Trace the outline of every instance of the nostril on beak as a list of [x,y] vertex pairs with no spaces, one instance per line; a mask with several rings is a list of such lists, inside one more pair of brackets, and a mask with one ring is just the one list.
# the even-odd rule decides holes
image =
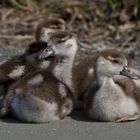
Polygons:
[[47,47],[47,48],[43,50],[41,54],[39,55],[39,59],[44,59],[50,56],[55,54],[55,52],[52,47]]
[[48,53],[52,54],[56,53],[55,52],[52,47],[48,47],[47,50]]
[[51,48],[52,47],[50,43],[49,45],[48,43],[47,48]]
[[138,79],[138,75],[137,77],[136,73],[132,72],[134,71],[128,70],[130,69],[126,66],[125,65],[123,69],[120,73],[120,74],[130,78],[133,79]]
[[123,67],[124,71],[127,71],[129,69],[127,68],[129,67],[125,66]]

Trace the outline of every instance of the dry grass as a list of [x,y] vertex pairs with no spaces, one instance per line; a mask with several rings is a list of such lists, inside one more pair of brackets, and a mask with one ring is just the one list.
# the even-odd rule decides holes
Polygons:
[[96,12],[98,16],[102,16],[107,13],[103,11],[109,9],[114,14],[119,12],[125,10],[126,14],[129,13],[130,17],[131,16],[133,16],[133,18],[140,19],[140,7],[139,0],[101,0],[100,1],[96,0],[95,1],[89,0],[70,0],[72,1],[64,0],[23,0],[1,0],[0,3],[3,6],[11,7],[16,8],[23,10],[36,11],[36,10],[39,11],[45,10],[48,14],[48,12],[53,13],[57,13],[60,8],[66,9],[67,8],[71,9],[76,8],[80,10],[93,12],[92,11],[95,7],[96,9],[95,13]]
[[[86,44],[90,44],[104,41],[113,43],[114,46],[124,47],[133,45],[131,42],[135,40],[135,38],[139,38],[140,26],[140,21],[139,23],[140,15],[140,7],[139,0],[68,0],[23,0],[0,0],[0,37],[5,38],[5,42],[14,36],[15,40],[18,35],[22,35],[30,38],[34,33],[36,25],[40,19],[56,18],[60,18],[65,20],[67,28],[76,34],[80,41],[84,42],[83,47]],[[25,37],[20,37],[23,38]]]

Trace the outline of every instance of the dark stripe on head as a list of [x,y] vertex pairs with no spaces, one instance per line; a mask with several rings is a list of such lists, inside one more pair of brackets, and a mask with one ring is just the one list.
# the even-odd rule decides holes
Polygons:
[[32,43],[28,46],[28,48],[26,52],[29,54],[35,53],[40,51],[41,50],[45,49],[48,45],[46,42],[40,41],[36,41]]

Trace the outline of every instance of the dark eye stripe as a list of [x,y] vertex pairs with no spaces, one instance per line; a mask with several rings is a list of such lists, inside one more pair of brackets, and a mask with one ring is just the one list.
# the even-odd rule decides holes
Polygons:
[[72,37],[72,34],[68,32],[64,31],[58,31],[60,32],[55,32],[51,33],[51,37],[50,35],[51,39],[54,39],[52,38],[62,40],[67,37],[69,38]]
[[46,42],[42,42],[40,41],[38,42],[34,42],[29,45],[29,49],[26,51],[29,53],[34,53],[46,48],[48,46]]
[[112,59],[112,62],[117,63],[119,63],[119,61],[114,59],[113,61]]

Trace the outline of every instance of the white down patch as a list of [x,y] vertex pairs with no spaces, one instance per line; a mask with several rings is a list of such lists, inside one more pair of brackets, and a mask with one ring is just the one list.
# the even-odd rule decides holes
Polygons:
[[67,94],[65,86],[63,84],[59,84],[59,92],[61,96],[62,97],[66,97]]
[[53,73],[55,76],[57,78],[63,82],[73,91],[72,82],[71,78],[72,80],[71,66],[73,64],[69,64],[72,62],[66,62],[64,63],[60,63],[54,68]]
[[136,79],[138,80],[133,80],[136,85],[136,87],[140,87],[140,79]]
[[42,32],[41,33],[41,39],[40,37],[41,41],[49,42],[48,41],[50,40],[50,36],[49,33],[51,33],[55,31],[55,30],[47,28],[43,28]]
[[13,79],[19,78],[19,77],[23,75],[25,70],[25,66],[16,66],[8,76]]
[[42,82],[44,78],[43,75],[39,74],[37,74],[37,75],[30,79],[28,82],[29,85],[34,85],[38,84]]
[[80,64],[80,62],[78,61],[74,63],[74,66],[76,66]]
[[68,115],[72,112],[73,106],[73,104],[72,99],[66,98],[65,102],[62,108],[62,113],[64,116]]
[[50,61],[45,61],[41,63],[40,66],[41,69],[47,69],[50,65]]
[[88,72],[88,74],[92,76],[94,72],[94,69],[92,68],[90,68]]

